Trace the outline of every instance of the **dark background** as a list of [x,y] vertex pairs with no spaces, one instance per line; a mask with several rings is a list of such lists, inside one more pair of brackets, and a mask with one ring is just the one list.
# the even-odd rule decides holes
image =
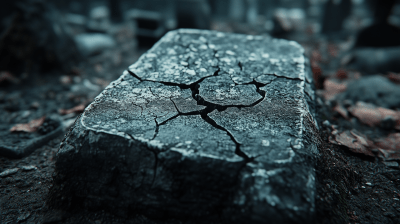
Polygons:
[[400,1],[392,0],[163,0],[68,0],[22,0],[0,2],[0,223],[183,223],[178,220],[158,221],[135,213],[130,217],[121,217],[102,209],[91,211],[79,208],[73,211],[50,205],[56,154],[65,133],[88,104],[112,81],[116,79],[163,35],[170,30],[181,28],[210,29],[219,31],[269,36],[294,40],[303,46],[310,62],[317,91],[316,103],[322,144],[316,168],[317,179],[316,212],[316,223],[400,223],[400,102]]

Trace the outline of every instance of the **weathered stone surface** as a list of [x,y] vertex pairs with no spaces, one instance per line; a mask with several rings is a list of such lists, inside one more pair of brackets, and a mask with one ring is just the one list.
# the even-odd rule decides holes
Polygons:
[[296,222],[303,223],[312,221],[314,212],[314,157],[317,151],[317,128],[314,118],[314,92],[307,59],[303,55],[303,49],[295,42],[264,37],[195,30],[178,30],[170,32],[145,54],[118,79],[109,85],[82,114],[64,140],[57,155],[57,179],[66,195],[83,199],[86,206],[105,205],[120,212],[136,212],[159,218],[172,217],[206,222],[212,220],[242,223],[279,223]]

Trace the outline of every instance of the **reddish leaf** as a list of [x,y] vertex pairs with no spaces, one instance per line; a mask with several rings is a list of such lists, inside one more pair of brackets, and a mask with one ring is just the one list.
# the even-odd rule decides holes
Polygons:
[[399,74],[390,72],[387,77],[388,77],[388,79],[395,83],[400,84],[400,72]]
[[11,132],[15,132],[19,131],[26,132],[35,132],[43,123],[45,119],[45,116],[42,117],[38,119],[33,120],[26,124],[18,124],[14,126],[10,129]]
[[322,57],[319,51],[317,50],[313,50],[311,54],[311,61],[315,62],[317,63],[322,61]]
[[347,85],[343,83],[337,83],[331,80],[327,79],[324,83],[324,90],[323,95],[326,100],[329,100],[334,99],[335,96],[340,93],[345,91],[347,87]]
[[341,105],[339,104],[337,105],[332,109],[337,112],[343,117],[346,119],[348,119],[348,111]]
[[19,83],[19,79],[18,79],[15,77],[10,73],[6,71],[2,71],[4,72],[0,72],[0,84],[8,81],[9,82],[16,84]]
[[317,65],[319,64],[313,61],[314,62],[311,62],[311,66],[313,75],[314,82],[317,89],[322,89],[323,87],[323,82],[324,78],[322,74],[322,69]]
[[400,133],[390,133],[388,137],[381,139],[376,140],[375,143],[376,146],[379,147],[378,149],[382,154],[385,159],[390,160],[400,160]]
[[338,53],[338,47],[336,45],[332,44],[328,44],[328,51],[331,56],[336,57],[337,57]]
[[373,142],[364,135],[355,131],[345,131],[340,133],[334,128],[331,134],[333,134],[329,137],[329,141],[334,144],[347,146],[351,152],[360,153],[370,156],[374,156],[373,152],[377,153],[377,156],[385,160],[400,160],[400,133],[393,133],[388,136],[389,137],[378,139]]
[[347,131],[340,133],[336,134],[330,138],[330,142],[335,144],[347,146],[352,152],[358,153],[362,153],[369,156],[374,156],[369,146],[373,144],[372,143],[371,141],[367,139],[367,137],[361,134],[358,134],[354,131]]
[[59,113],[63,115],[73,113],[79,113],[83,112],[84,108],[85,110],[85,106],[84,104],[80,104],[80,105],[74,107],[70,109],[59,109]]
[[383,119],[390,117],[396,121],[396,128],[400,128],[400,111],[396,111],[385,108],[379,107],[375,107],[374,105],[362,102],[357,102],[355,106],[350,107],[349,110],[352,115],[356,117],[363,123],[368,125],[372,127],[380,124]]
[[341,80],[347,79],[349,77],[346,71],[341,69],[339,69],[336,73],[336,77]]

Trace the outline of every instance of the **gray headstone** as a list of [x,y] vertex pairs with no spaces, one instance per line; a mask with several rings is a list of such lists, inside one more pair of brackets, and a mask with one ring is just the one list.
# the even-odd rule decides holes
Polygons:
[[57,183],[62,183],[62,191],[70,197],[80,197],[89,207],[101,204],[118,211],[142,213],[151,218],[171,217],[198,221],[223,220],[235,223],[286,223],[291,222],[308,223],[313,221],[315,187],[314,160],[317,150],[316,136],[318,128],[314,119],[314,92],[308,61],[303,55],[304,49],[295,42],[267,37],[225,33],[210,31],[183,29],[169,32],[134,64],[117,80],[111,83],[86,109],[65,138],[57,155]]

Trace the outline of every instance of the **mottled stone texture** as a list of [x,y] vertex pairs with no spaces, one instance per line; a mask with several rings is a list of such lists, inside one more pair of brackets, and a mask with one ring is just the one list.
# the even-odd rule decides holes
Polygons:
[[314,160],[317,150],[317,127],[314,118],[314,92],[309,66],[302,47],[295,42],[267,37],[185,29],[169,32],[134,64],[117,80],[113,82],[89,105],[62,142],[57,158],[57,178],[63,183],[62,190],[70,197],[80,198],[87,207],[105,206],[121,213],[141,213],[153,218],[175,217],[179,219],[205,222],[222,220],[232,223],[308,223],[313,221],[315,183]]

